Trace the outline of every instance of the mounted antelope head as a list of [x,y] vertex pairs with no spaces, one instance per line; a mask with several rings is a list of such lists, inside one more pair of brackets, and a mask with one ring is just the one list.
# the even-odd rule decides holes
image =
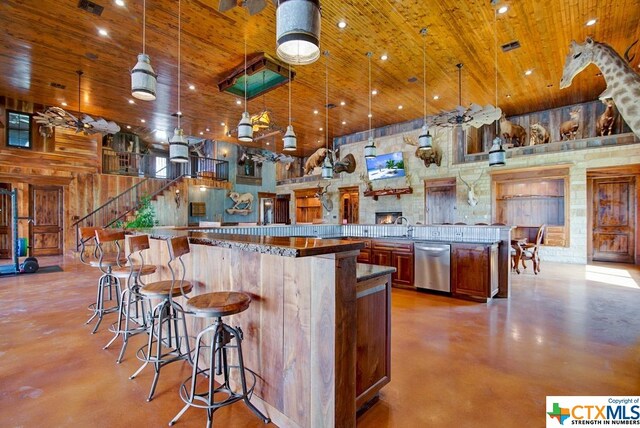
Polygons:
[[320,201],[322,205],[327,212],[331,212],[333,209],[333,203],[328,192],[328,188],[330,187],[330,183],[323,189],[319,184],[318,186],[318,190],[316,194],[315,195]]
[[468,196],[467,202],[470,206],[474,207],[478,204],[478,200],[475,189],[477,184],[484,173],[484,169],[478,178],[471,185],[464,180],[461,175],[459,170],[459,174],[460,180],[467,186],[468,192],[467,194]]

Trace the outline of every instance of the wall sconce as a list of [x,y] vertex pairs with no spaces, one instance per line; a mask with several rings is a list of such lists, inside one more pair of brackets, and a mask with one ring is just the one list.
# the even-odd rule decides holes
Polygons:
[[181,204],[180,191],[180,189],[176,189],[175,191],[175,195],[174,199],[176,204],[176,206],[179,210]]
[[199,190],[202,192],[205,192],[207,190],[206,186],[202,185],[201,185]]
[[225,149],[223,149],[222,151],[222,155],[225,159],[227,157],[228,153],[229,152]]

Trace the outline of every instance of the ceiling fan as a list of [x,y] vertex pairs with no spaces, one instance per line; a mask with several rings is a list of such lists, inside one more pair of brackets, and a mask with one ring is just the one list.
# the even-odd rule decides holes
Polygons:
[[473,127],[478,128],[484,125],[493,123],[500,118],[502,113],[501,109],[491,105],[487,105],[483,107],[477,104],[473,103],[468,107],[462,106],[462,92],[461,71],[464,64],[460,63],[455,66],[458,68],[459,92],[459,104],[457,108],[451,111],[443,112],[432,118],[430,125],[442,127],[446,127],[461,126],[465,129],[469,127]]
[[54,127],[62,127],[70,129],[74,129],[76,133],[82,132],[86,135],[95,133],[114,134],[120,131],[121,127],[112,121],[107,121],[102,118],[95,119],[88,115],[82,117],[81,108],[81,82],[82,70],[75,71],[78,75],[78,116],[83,118],[80,119],[70,113],[59,107],[49,107],[43,112],[36,112],[37,116],[33,118],[40,126],[51,131],[44,134],[50,134]]
[[[267,1],[265,0],[220,0],[218,10],[223,13],[237,6],[244,7],[248,10],[250,15],[254,15],[259,13],[266,7]],[[277,6],[277,1],[273,0],[274,5]]]

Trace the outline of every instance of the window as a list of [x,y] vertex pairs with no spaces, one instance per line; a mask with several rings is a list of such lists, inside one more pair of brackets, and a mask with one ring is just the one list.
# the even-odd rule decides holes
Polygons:
[[7,121],[8,125],[7,130],[7,146],[25,148],[31,148],[31,115],[12,111],[7,111]]
[[166,170],[167,162],[167,158],[161,157],[156,157],[155,160],[155,177],[158,178],[166,178],[167,176],[167,168]]

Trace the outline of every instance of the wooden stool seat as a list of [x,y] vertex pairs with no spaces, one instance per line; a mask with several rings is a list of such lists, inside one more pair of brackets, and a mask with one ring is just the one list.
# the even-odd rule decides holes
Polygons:
[[[154,265],[144,265],[140,271],[140,265],[133,265],[133,276],[144,276],[156,273],[157,267]],[[122,267],[112,268],[112,275],[118,278],[128,278],[131,272],[131,266],[124,266]]]
[[[147,284],[140,288],[140,293],[148,297],[157,298],[161,298],[168,297],[171,291],[173,281],[169,280],[160,281]],[[182,294],[186,294],[190,292],[193,287],[190,282],[184,281],[182,284],[182,293],[179,286],[173,287],[172,297],[177,297]]]
[[[104,267],[123,266],[127,263],[127,259],[123,257],[119,260],[116,260],[116,256],[115,255],[107,257],[105,256],[102,261],[102,266]],[[100,261],[98,260],[91,260],[90,262],[90,266],[95,267],[100,267]]]
[[236,314],[248,309],[251,301],[251,297],[245,293],[239,292],[211,292],[198,295],[188,299],[185,306],[187,310],[193,311],[195,316],[220,317]]

